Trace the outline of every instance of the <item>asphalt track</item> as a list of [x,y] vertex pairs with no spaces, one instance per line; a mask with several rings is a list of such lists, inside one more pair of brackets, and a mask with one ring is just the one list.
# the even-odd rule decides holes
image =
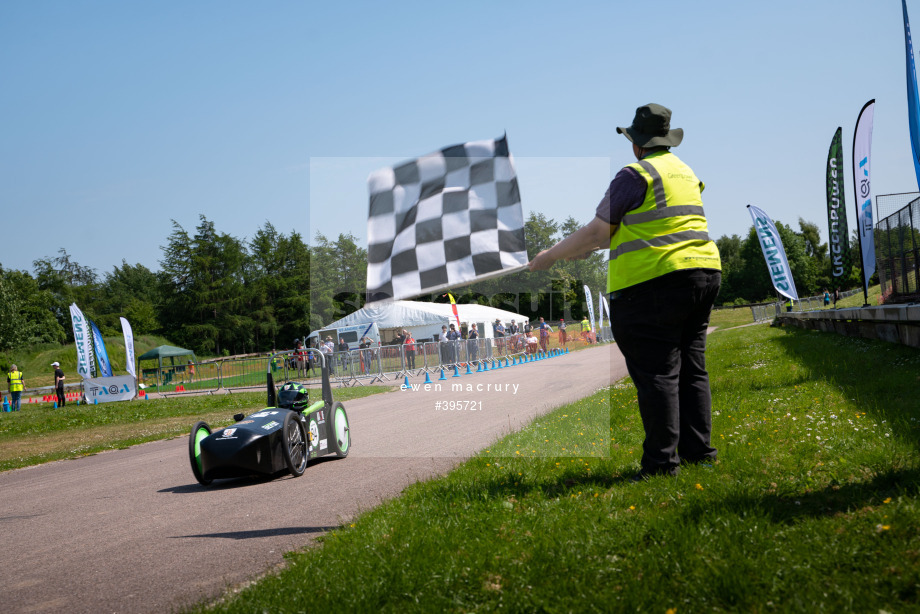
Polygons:
[[[301,478],[219,481],[204,489],[192,478],[185,437],[0,474],[0,609],[5,612],[136,613],[172,611],[220,595],[281,565],[285,552],[308,546],[317,536],[348,521],[353,516],[399,494],[409,484],[444,473],[491,442],[556,407],[584,397],[627,375],[625,365],[616,345],[607,345],[531,363],[438,381],[442,390],[394,392],[346,402],[354,440],[348,458],[314,463]],[[482,411],[437,411],[434,405],[438,401],[482,400]],[[453,392],[451,384],[462,384],[464,392]]]

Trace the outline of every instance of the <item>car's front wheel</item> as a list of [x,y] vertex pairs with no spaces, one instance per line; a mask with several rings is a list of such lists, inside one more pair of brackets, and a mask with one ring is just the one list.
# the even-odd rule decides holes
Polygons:
[[193,427],[190,434],[189,443],[189,453],[190,461],[193,473],[196,479],[200,484],[205,485],[211,484],[212,480],[208,479],[204,479],[201,461],[201,452],[200,447],[201,441],[211,434],[211,429],[205,422],[199,421]]
[[332,441],[333,451],[340,457],[344,457],[348,455],[351,441],[349,423],[346,411],[342,403],[336,402],[332,411]]
[[306,469],[308,458],[308,449],[306,435],[303,423],[293,412],[287,412],[283,424],[283,454],[290,473],[295,477],[301,476]]

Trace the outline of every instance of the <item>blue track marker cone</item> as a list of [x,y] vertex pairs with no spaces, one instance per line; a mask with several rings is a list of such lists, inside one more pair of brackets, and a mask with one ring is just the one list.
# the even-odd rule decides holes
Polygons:
[[477,365],[477,369],[476,371],[477,373],[481,373],[483,370],[482,362]]
[[426,371],[424,384],[428,384],[432,383],[430,377],[429,373]]
[[472,371],[469,363],[466,364],[466,365],[466,373],[471,375]]
[[459,367],[456,364],[454,367],[454,375],[451,377],[460,377]]
[[406,388],[410,388],[409,380],[408,376],[405,376],[404,385]]
[[440,376],[438,379],[438,381],[446,380],[447,379],[445,376],[444,370],[442,367],[440,370]]

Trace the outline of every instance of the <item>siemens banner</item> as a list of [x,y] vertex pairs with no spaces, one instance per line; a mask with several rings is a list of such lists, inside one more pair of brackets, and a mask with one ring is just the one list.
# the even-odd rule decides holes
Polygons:
[[75,303],[70,305],[70,310],[77,354],[77,371],[83,379],[95,376],[95,367],[92,349],[91,332],[87,321],[79,307]]
[[799,300],[786,255],[778,232],[771,218],[763,211],[752,205],[748,205],[748,209],[753,221],[757,236],[764,255],[771,280],[777,292],[793,300]]
[[832,276],[836,278],[844,278],[849,277],[852,266],[848,242],[848,230],[843,183],[843,167],[842,130],[838,127],[830,145],[827,162],[826,181],[828,227]]

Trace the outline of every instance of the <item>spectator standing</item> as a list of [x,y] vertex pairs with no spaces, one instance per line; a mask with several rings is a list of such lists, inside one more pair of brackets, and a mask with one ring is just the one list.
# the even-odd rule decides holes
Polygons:
[[508,333],[511,338],[512,351],[516,352],[520,349],[520,345],[519,328],[514,319],[512,319],[510,324],[508,328]]
[[445,365],[450,363],[450,354],[448,333],[448,329],[446,325],[443,325],[439,337],[439,345],[441,364]]
[[548,343],[549,335],[551,331],[551,327],[545,322],[543,317],[540,317],[538,327],[540,338],[539,336],[539,341],[541,348],[544,352],[548,352]]
[[824,301],[824,306],[825,308],[829,306],[831,300],[829,291],[825,288],[823,297]]
[[836,308],[838,302],[840,298],[840,289],[838,286],[835,290],[834,295],[834,307]]
[[296,339],[295,342],[295,347],[292,358],[299,377],[301,375],[306,376],[307,365],[306,364],[306,352],[300,339]]
[[328,367],[330,375],[334,375],[334,366],[333,362],[335,347],[335,345],[332,340],[331,336],[327,336],[323,344],[322,349],[327,367]]
[[452,364],[458,364],[460,360],[459,341],[461,337],[461,333],[456,328],[455,324],[450,324],[447,336],[450,348],[450,360]]
[[499,353],[504,353],[504,347],[505,327],[499,319],[496,319],[495,323],[493,326],[494,331],[494,335]]
[[587,343],[591,343],[591,338],[592,328],[589,319],[585,315],[581,323],[582,329],[582,336],[583,340]]
[[347,370],[350,347],[344,337],[340,337],[339,342],[338,348],[339,354],[339,361],[342,371],[342,373],[344,376]]
[[60,362],[54,362],[50,365],[54,367],[54,382],[57,399],[58,408],[66,406],[66,400],[64,392],[64,382],[66,378],[64,373],[60,366]]
[[10,411],[19,411],[21,408],[21,397],[24,390],[24,382],[22,372],[18,368],[16,364],[12,364],[7,376],[8,382],[8,389],[10,396]]
[[370,368],[370,348],[372,344],[371,340],[366,336],[361,339],[361,341],[359,345],[361,368],[364,374],[368,373]]
[[563,348],[566,347],[567,340],[566,331],[566,324],[564,319],[560,318],[559,325],[559,340],[560,344]]
[[478,360],[478,342],[479,334],[475,323],[470,326],[467,338],[468,350],[468,356],[470,361],[476,363]]
[[416,342],[409,331],[405,330],[403,331],[404,337],[404,347],[407,369],[414,370],[415,368],[416,346]]

